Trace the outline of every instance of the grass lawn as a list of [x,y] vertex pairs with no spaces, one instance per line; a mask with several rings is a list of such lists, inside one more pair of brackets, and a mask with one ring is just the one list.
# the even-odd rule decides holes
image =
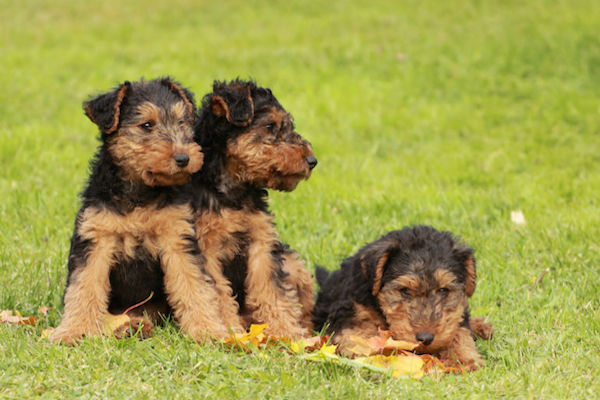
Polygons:
[[[600,389],[600,2],[575,0],[372,1],[200,1],[25,0],[1,2],[0,20],[0,309],[18,310],[24,315],[35,313],[40,305],[55,308],[34,327],[0,326],[0,398],[203,398],[280,398],[293,399],[346,398],[594,398]],[[210,90],[212,80],[255,77],[260,85],[271,87],[283,105],[294,114],[298,131],[313,143],[319,163],[311,178],[292,193],[272,193],[271,205],[281,237],[299,251],[312,270],[317,263],[334,269],[342,259],[388,231],[419,222],[455,232],[476,250],[479,284],[471,302],[473,314],[485,316],[495,324],[496,339],[477,344],[488,365],[475,373],[420,380],[396,379],[346,367],[311,363],[274,350],[261,357],[197,344],[182,336],[173,324],[160,328],[151,340],[87,340],[75,348],[55,346],[40,338],[42,330],[59,323],[70,237],[89,160],[97,145],[97,129],[82,113],[81,102],[123,81],[172,74],[200,97]],[[521,209],[528,223],[516,226],[509,214]],[[534,281],[548,268],[541,284]]]

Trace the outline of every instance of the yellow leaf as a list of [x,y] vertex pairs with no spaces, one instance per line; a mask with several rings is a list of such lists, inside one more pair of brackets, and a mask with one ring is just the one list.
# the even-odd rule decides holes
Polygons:
[[393,377],[397,377],[403,375],[409,376],[416,379],[419,379],[425,375],[424,367],[424,363],[422,359],[417,356],[409,355],[407,356],[390,356],[394,358],[390,360],[389,367],[391,368]]
[[256,336],[262,333],[268,326],[267,324],[251,324],[250,329],[248,334],[251,336]]
[[131,320],[127,314],[117,314],[119,315],[108,314],[105,318],[102,328],[104,334],[108,336],[112,336],[114,331],[121,326],[125,324],[129,324]]
[[52,333],[55,329],[56,328],[47,328],[42,331],[40,338],[43,339],[47,339]]
[[256,346],[265,338],[265,336],[262,332],[266,329],[268,325],[266,324],[252,324],[250,327],[249,333],[245,335],[247,335],[249,340]]
[[305,346],[303,340],[299,340],[301,341],[291,343],[290,348],[294,353],[299,354],[304,352]]
[[408,376],[417,379],[423,377],[425,373],[424,368],[424,362],[419,356],[413,355],[385,356],[380,355],[375,355],[373,356],[356,358],[354,362],[360,365],[373,366],[391,373],[393,377]]
[[353,343],[353,346],[347,350],[355,355],[365,356],[371,354],[375,351],[372,347],[368,340],[358,336],[350,335],[349,338]]
[[224,339],[224,343],[229,344],[236,344],[243,348],[244,350],[249,351],[247,345],[249,344],[256,347],[263,342],[267,338],[262,332],[267,328],[268,324],[252,324],[248,333],[242,334],[233,334],[228,338]]
[[335,354],[335,353],[337,346],[338,345],[331,345],[323,344],[320,350],[319,349],[319,353],[324,354],[331,354],[331,355]]
[[327,342],[327,338],[319,336],[312,336],[314,337],[304,338],[296,342],[292,342],[290,345],[290,349],[297,354],[313,351],[317,349],[321,345]]

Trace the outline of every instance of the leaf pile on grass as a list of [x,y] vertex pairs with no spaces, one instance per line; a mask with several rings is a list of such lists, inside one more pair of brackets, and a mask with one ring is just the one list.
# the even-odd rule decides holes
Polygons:
[[[6,310],[2,310],[0,313],[0,323],[11,325],[35,325],[38,319],[38,317],[30,315],[31,316],[24,316],[18,311]],[[38,313],[42,314],[46,316],[51,307],[39,307]]]
[[463,371],[458,364],[445,360],[443,361],[431,355],[418,355],[412,352],[418,344],[392,339],[391,332],[380,330],[378,335],[367,339],[351,336],[353,345],[350,349],[352,358],[343,357],[336,352],[337,346],[329,343],[329,336],[315,336],[297,341],[293,341],[289,338],[268,336],[263,333],[267,325],[261,325],[251,325],[249,332],[244,334],[235,334],[224,340],[225,344],[239,348],[247,352],[258,352],[268,347],[277,347],[288,350],[306,360],[317,362],[327,362],[370,370],[378,373],[389,374],[395,377],[408,377],[419,379],[428,374],[451,373],[462,373]]
[[23,317],[18,311],[14,312],[10,310],[2,310],[0,313],[0,323],[6,323],[12,325],[34,325],[36,321],[36,317],[32,316]]
[[[393,339],[391,332],[380,330],[377,336],[366,339],[355,336],[349,336],[353,344],[349,349],[351,353],[350,358],[339,355],[335,344],[329,344],[329,335],[304,338],[294,342],[288,337],[276,337],[263,334],[268,324],[252,324],[248,332],[243,334],[233,334],[221,342],[227,345],[251,353],[259,353],[267,348],[277,348],[293,353],[306,360],[314,362],[326,362],[364,369],[383,374],[389,374],[395,377],[408,377],[419,379],[428,374],[453,373],[464,373],[459,365],[450,361],[442,360],[430,355],[419,355],[412,352],[418,344]],[[125,313],[108,317],[103,325],[103,332],[108,336],[113,335],[119,337],[123,327],[132,321]],[[23,317],[18,311],[4,310],[0,312],[0,323],[6,323],[12,325],[35,325],[39,319],[34,316]],[[42,333],[41,338],[45,340],[51,333],[54,328],[47,328]],[[41,306],[38,312],[45,316],[49,308]],[[131,332],[131,335],[141,334],[138,327],[138,333]],[[144,333],[141,338],[150,336]]]

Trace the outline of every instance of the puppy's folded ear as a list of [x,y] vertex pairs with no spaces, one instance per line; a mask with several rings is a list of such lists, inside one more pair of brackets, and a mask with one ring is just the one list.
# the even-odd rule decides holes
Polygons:
[[468,297],[471,297],[474,293],[476,286],[476,263],[474,255],[474,250],[467,246],[460,244],[456,244],[453,249],[454,256],[458,261],[464,265],[466,275],[465,280],[465,292]]
[[244,127],[250,124],[254,115],[254,104],[251,95],[251,84],[245,84],[242,82],[235,81],[229,84],[215,82],[213,89],[214,93],[211,100],[211,106],[213,114],[226,119],[231,124],[238,127]]
[[168,77],[165,78],[161,79],[160,83],[165,86],[174,93],[178,95],[185,103],[189,113],[190,117],[194,117],[196,108],[193,94],[188,90],[184,88],[177,82]]
[[379,292],[382,286],[382,279],[387,265],[391,258],[399,249],[399,244],[396,240],[384,238],[368,245],[360,251],[359,258],[360,268],[364,277],[366,278],[370,285],[372,295],[376,296]]
[[120,111],[121,105],[131,85],[130,82],[126,81],[113,91],[100,95],[93,99],[83,103],[83,106],[86,114],[100,129],[104,134],[110,134],[117,130],[119,122]]

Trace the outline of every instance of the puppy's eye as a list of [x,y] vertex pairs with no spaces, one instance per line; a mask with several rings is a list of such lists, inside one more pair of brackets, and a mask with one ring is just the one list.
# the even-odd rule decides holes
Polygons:
[[267,124],[264,126],[269,132],[273,132],[275,129],[275,124],[274,124],[270,123],[272,124]]
[[449,293],[449,289],[447,288],[439,288],[437,291],[437,293],[443,296],[447,296]]
[[405,287],[406,288],[401,288],[399,291],[402,297],[406,299],[411,299],[412,297],[410,291],[410,289]]
[[150,131],[154,125],[155,124],[149,121],[139,125],[143,130]]

